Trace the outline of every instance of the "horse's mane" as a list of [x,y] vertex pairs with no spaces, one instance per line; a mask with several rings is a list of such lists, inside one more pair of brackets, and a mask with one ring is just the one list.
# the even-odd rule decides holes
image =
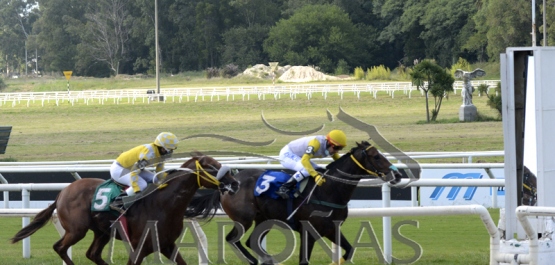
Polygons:
[[359,143],[357,143],[357,146],[353,147],[350,151],[344,154],[338,159],[332,162],[326,166],[326,169],[331,170],[335,169],[338,165],[340,165],[347,159],[358,149],[362,147],[371,146],[371,144],[370,143],[366,141],[362,141],[359,145]]

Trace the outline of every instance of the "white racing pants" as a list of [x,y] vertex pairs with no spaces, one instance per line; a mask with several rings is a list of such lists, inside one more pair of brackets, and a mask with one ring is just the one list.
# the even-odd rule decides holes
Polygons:
[[[293,170],[298,172],[292,176],[299,182],[305,178],[303,177],[309,176],[308,171],[304,167],[301,162],[301,157],[291,152],[288,146],[286,146],[281,149],[279,156],[279,160],[282,166],[288,169]],[[317,164],[311,161],[312,168],[318,168]]]
[[[110,174],[112,179],[118,183],[131,187],[132,187],[131,171],[128,169],[123,167],[116,161],[114,161],[110,169]],[[155,175],[156,174],[148,170],[143,169],[137,172],[138,176],[138,185],[141,190],[143,190],[147,187],[148,183],[152,182]]]

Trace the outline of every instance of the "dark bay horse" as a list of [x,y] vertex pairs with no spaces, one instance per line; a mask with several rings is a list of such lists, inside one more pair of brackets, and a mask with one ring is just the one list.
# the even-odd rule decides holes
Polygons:
[[[347,205],[359,181],[363,178],[382,178],[377,183],[388,181],[394,184],[401,180],[402,174],[373,146],[367,142],[363,141],[340,158],[327,166],[323,174],[327,181],[320,186],[315,186],[314,180],[310,178],[306,188],[298,198],[293,199],[291,209],[298,209],[291,220],[286,220],[293,211],[288,210],[288,200],[276,200],[266,196],[255,196],[254,191],[257,180],[265,170],[258,169],[249,169],[241,171],[234,176],[240,183],[240,191],[232,196],[215,193],[197,196],[190,204],[185,216],[201,216],[205,218],[212,217],[217,209],[221,206],[228,216],[235,222],[235,226],[226,237],[226,240],[241,252],[250,264],[258,264],[258,260],[245,248],[239,240],[248,229],[255,223],[255,228],[267,220],[280,220],[286,223],[294,230],[300,233],[301,241],[301,252],[299,256],[299,264],[308,264],[315,241],[321,237],[325,237],[346,251],[342,260],[351,260],[353,253],[353,248],[337,228],[335,223],[344,221],[348,215]],[[245,244],[263,259],[264,264],[274,262],[270,255],[257,246],[253,249],[253,244],[257,244],[266,232],[256,235],[252,232]],[[307,220],[317,232],[317,236],[302,231]]]
[[[187,206],[195,193],[201,186],[212,189],[219,189],[218,193],[227,191],[231,194],[237,191],[239,184],[231,174],[229,168],[223,166],[213,158],[208,156],[195,156],[181,165],[180,170],[170,171],[165,180],[166,188],[158,189],[134,203],[125,214],[127,222],[129,243],[134,250],[139,252],[129,256],[128,264],[140,264],[144,257],[156,251],[149,234],[142,247],[138,249],[142,235],[148,221],[156,221],[160,252],[170,260],[174,254],[176,264],[187,264],[177,250],[175,242],[182,230],[184,216]],[[94,234],[94,239],[85,255],[96,264],[107,264],[102,258],[102,250],[111,238],[111,223],[116,220],[117,216],[109,212],[91,212],[91,203],[96,187],[103,183],[104,179],[94,179],[88,178],[75,181],[61,191],[52,205],[37,214],[31,223],[22,229],[10,240],[13,244],[31,235],[46,224],[56,208],[59,220],[66,234],[52,246],[66,264],[74,264],[67,254],[67,249],[85,237],[88,230],[92,230]],[[215,177],[216,173],[223,175],[219,180]],[[117,239],[122,239],[117,232]]]

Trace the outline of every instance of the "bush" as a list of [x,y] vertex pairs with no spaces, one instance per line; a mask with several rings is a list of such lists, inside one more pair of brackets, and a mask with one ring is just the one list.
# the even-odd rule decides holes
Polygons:
[[501,84],[502,83],[498,82],[496,88],[495,87],[496,94],[492,95],[487,94],[488,98],[488,100],[487,105],[494,109],[495,109],[498,111],[499,117],[502,117],[502,105],[501,88]]
[[489,85],[485,84],[480,84],[477,89],[480,96],[483,95],[488,95],[488,91]]
[[354,78],[357,80],[361,80],[365,78],[365,73],[363,69],[361,68],[363,67],[356,67],[354,70]]
[[379,66],[374,66],[367,70],[366,80],[387,80],[391,79],[391,74],[390,69],[384,66],[385,65],[381,65]]
[[240,73],[239,68],[239,66],[234,64],[228,64],[221,69],[221,77],[226,78],[231,78],[239,74]]
[[209,79],[216,77],[219,77],[220,73],[218,69],[219,68],[212,67],[210,67],[205,70],[205,76],[208,80]]
[[471,66],[469,62],[463,58],[459,57],[459,58],[456,64],[453,64],[450,69],[451,75],[454,76],[455,71],[458,69],[460,69],[464,71],[471,71]]
[[396,69],[397,79],[400,80],[409,80],[410,82],[411,78],[410,74],[412,71],[412,69],[403,65],[401,65]]
[[338,62],[337,67],[335,71],[335,75],[342,75],[349,74],[349,66],[347,62],[343,59],[340,59]]

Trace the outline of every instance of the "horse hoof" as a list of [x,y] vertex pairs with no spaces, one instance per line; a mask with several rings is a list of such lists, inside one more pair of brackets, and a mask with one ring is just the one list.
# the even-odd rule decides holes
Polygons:
[[342,258],[337,262],[333,262],[329,264],[331,265],[341,265],[345,263],[345,259],[343,258]]

